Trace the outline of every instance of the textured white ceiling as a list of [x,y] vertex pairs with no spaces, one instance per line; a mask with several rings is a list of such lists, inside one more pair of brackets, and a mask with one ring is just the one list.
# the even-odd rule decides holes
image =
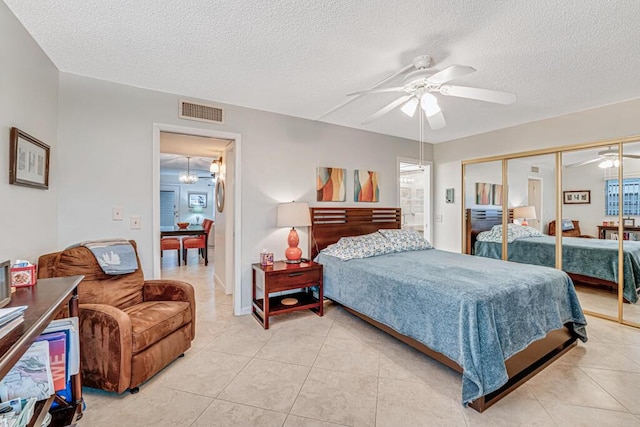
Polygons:
[[[319,0],[219,0],[144,0],[132,1],[73,0],[4,0],[61,71],[167,92],[313,119],[347,99],[345,93],[367,87],[406,65],[418,54],[431,54],[439,69],[453,64],[470,65],[479,71],[451,83],[515,92],[519,97],[517,104],[506,106],[440,96],[440,101],[449,126],[439,131],[426,131],[426,141],[439,142],[639,97],[638,71],[640,67],[640,1],[569,0],[507,1],[440,0],[370,1]],[[362,98],[322,120],[329,122],[417,140],[418,119],[410,119],[397,110],[365,127],[359,123],[391,100],[395,95],[379,94]]]

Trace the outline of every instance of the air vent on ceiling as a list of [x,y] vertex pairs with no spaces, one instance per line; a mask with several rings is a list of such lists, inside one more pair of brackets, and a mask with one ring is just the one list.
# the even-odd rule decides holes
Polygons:
[[223,109],[212,105],[191,102],[184,100],[180,100],[179,111],[179,117],[184,119],[202,121],[211,123],[222,124],[223,122]]
[[531,172],[534,173],[539,173],[539,167],[533,166],[531,166]]

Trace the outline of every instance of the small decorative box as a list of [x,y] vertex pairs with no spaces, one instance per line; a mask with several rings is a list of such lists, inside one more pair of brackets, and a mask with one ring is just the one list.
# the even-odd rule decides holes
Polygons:
[[16,287],[21,287],[34,286],[37,280],[36,269],[36,265],[28,265],[30,266],[18,267],[12,267],[10,270],[11,282],[11,286]]
[[273,265],[274,261],[274,257],[273,253],[267,252],[262,252],[260,255],[260,264],[264,266],[269,266]]

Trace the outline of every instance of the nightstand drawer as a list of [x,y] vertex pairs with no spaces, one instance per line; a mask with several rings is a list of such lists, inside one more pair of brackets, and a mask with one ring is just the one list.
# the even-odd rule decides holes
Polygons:
[[270,276],[268,288],[270,292],[278,292],[276,291],[292,288],[299,288],[307,284],[311,286],[317,283],[321,280],[321,269],[312,269],[314,270],[296,271],[292,271]]

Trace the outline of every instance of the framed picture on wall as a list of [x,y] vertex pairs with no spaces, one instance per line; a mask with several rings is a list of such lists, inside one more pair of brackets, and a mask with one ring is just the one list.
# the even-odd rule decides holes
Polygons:
[[42,189],[48,189],[49,181],[50,147],[46,144],[33,137],[17,128],[13,127],[10,132],[10,176],[9,183],[13,184]]
[[192,192],[188,193],[188,203],[190,208],[197,207],[207,208],[207,193],[201,193]]
[[590,190],[581,190],[577,191],[563,191],[563,204],[590,204]]

